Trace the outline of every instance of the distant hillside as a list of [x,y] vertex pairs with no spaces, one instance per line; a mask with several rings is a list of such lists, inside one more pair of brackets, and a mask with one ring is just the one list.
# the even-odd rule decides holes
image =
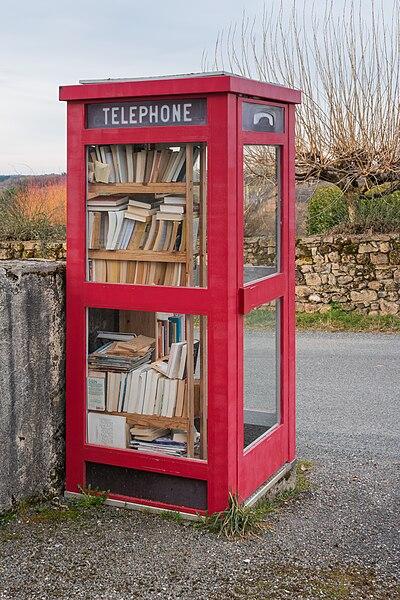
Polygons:
[[8,188],[24,183],[32,184],[41,186],[42,185],[52,183],[60,183],[65,181],[65,173],[61,174],[57,174],[51,173],[52,174],[34,175],[0,175],[0,189],[4,189]]

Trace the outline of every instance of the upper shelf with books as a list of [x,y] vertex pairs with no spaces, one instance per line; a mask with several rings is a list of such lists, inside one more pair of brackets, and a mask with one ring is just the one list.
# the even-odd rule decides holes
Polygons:
[[124,144],[89,146],[87,153],[87,175],[88,181],[86,205],[87,279],[98,283],[118,283],[125,284],[205,287],[207,262],[206,241],[206,189],[206,145],[199,143],[173,144]]
[[[185,144],[179,146],[151,145],[113,144],[115,145],[100,145],[88,147],[88,183],[98,183],[125,184],[129,183],[144,184],[180,183],[187,181],[187,156]],[[193,146],[193,152],[192,163],[195,164],[199,155],[200,151],[198,146]]]

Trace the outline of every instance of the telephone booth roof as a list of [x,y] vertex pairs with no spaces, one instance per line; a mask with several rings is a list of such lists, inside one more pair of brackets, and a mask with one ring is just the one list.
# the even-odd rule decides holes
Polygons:
[[71,101],[89,101],[98,99],[126,97],[166,96],[188,94],[201,94],[230,93],[266,99],[273,101],[294,104],[301,103],[301,91],[292,89],[276,84],[257,81],[241,76],[226,72],[209,72],[207,73],[198,73],[144,78],[92,80],[81,80],[78,85],[60,86],[60,100]]

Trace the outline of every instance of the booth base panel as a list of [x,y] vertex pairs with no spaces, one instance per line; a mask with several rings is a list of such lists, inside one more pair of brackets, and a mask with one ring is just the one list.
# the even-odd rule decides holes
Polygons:
[[[125,487],[125,493],[121,492],[117,481],[117,489],[114,484],[108,487],[100,486],[95,483],[96,479],[91,477],[87,480],[87,484],[98,489],[107,489],[109,496],[105,501],[105,505],[114,507],[162,514],[166,512],[179,513],[181,517],[190,520],[201,520],[207,512],[206,505],[207,481],[195,480],[141,471],[136,471],[119,467],[112,467],[112,472],[108,471],[109,465],[93,463],[87,463],[87,466],[93,465],[95,474],[98,467],[107,468],[107,476],[116,475],[115,469],[121,469],[120,476],[126,477],[129,473],[143,473],[147,481],[147,476],[155,476],[153,484],[157,486],[158,477],[165,478],[167,486],[176,479],[182,480],[172,494],[178,493],[184,482],[188,482],[191,489],[189,493],[200,492],[195,503],[198,506],[189,506],[183,502],[182,497],[177,498],[175,502],[168,502],[163,495],[164,500],[135,497],[133,493],[128,494]],[[245,506],[252,506],[265,497],[272,499],[278,494],[295,488],[296,482],[296,460],[286,464],[244,501]],[[66,491],[63,495],[67,498],[80,498],[84,494]],[[152,492],[143,495],[149,496]]]
[[176,476],[172,475],[134,469],[91,462],[86,462],[86,485],[96,489],[107,490],[110,495],[121,496],[158,504],[183,507],[197,511],[207,511],[207,481]]

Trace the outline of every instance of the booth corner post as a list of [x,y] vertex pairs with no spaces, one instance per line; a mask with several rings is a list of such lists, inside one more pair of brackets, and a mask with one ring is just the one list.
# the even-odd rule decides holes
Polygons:
[[[109,491],[109,500],[120,505],[178,511],[189,515],[208,514],[227,509],[230,493],[248,503],[287,473],[295,458],[295,327],[294,294],[295,278],[294,135],[295,105],[301,101],[299,91],[222,72],[153,78],[94,81],[60,87],[60,99],[68,102],[67,145],[68,197],[67,220],[67,274],[66,491],[72,495],[88,487]],[[264,251],[258,254],[247,247],[249,235]]]

